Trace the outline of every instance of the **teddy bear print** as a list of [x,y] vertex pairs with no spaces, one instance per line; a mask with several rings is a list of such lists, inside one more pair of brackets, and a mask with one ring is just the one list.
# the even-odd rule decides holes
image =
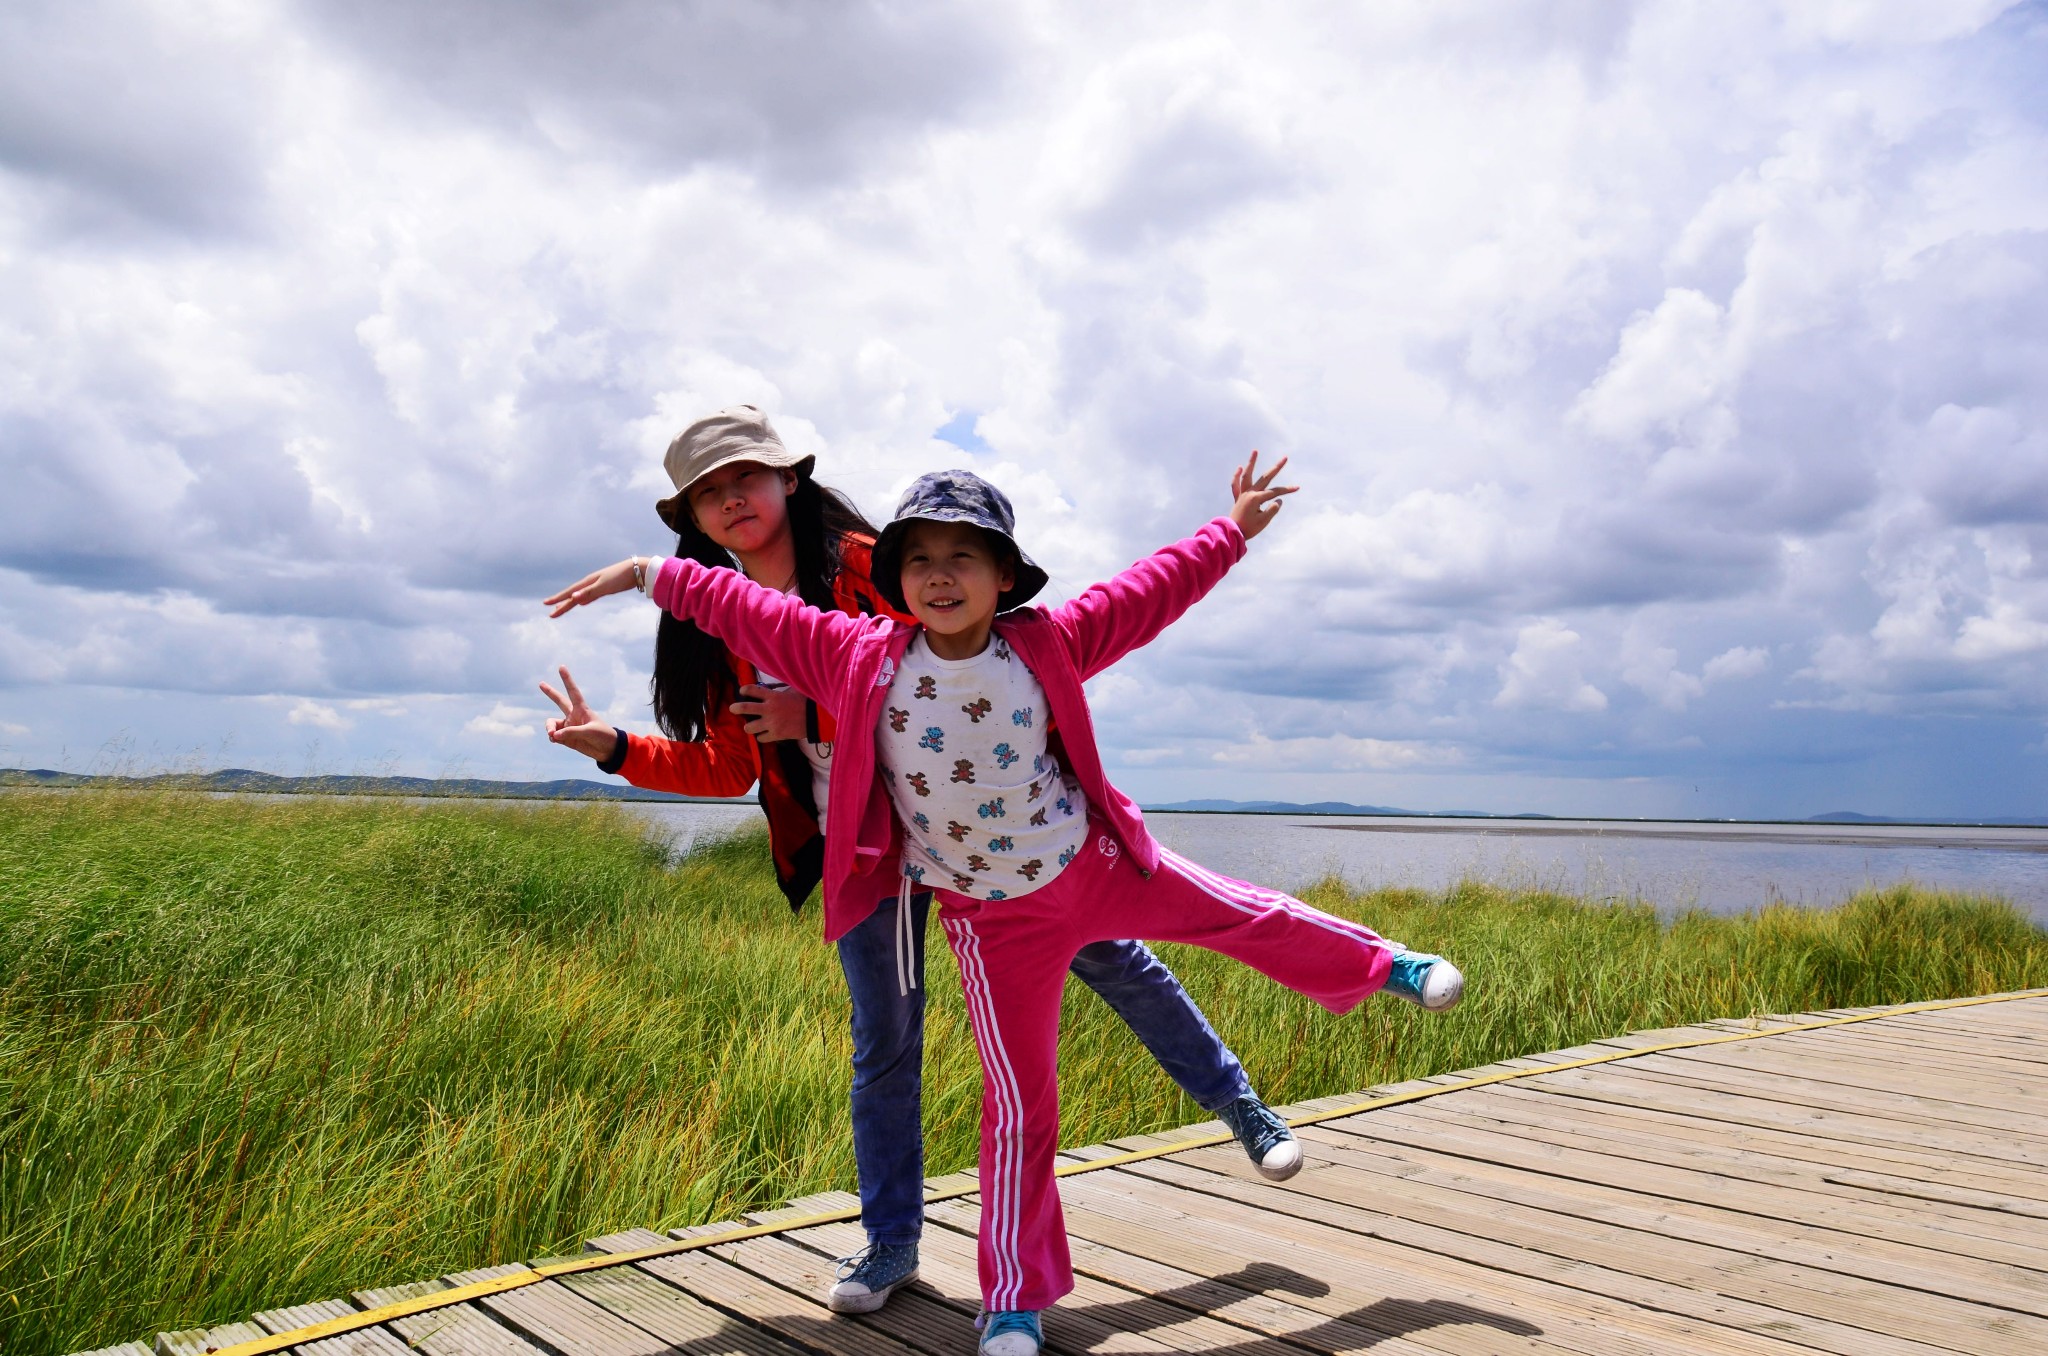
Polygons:
[[1016,868],[1018,873],[1028,880],[1035,880],[1037,874],[1043,867],[1042,859],[1032,858]]
[[1040,807],[1030,816],[1029,823],[1032,827],[1045,827],[1047,823],[1046,816],[1047,812],[1045,807]]
[[971,784],[975,782],[974,764],[969,759],[958,759],[955,763],[954,770],[950,778],[950,783],[964,783]]
[[928,727],[918,743],[918,747],[929,749],[937,754],[943,752],[944,732],[939,726]]
[[967,859],[967,864],[971,872],[987,872],[990,868],[988,861],[978,853],[970,853]]
[[1029,729],[1033,724],[1033,708],[1028,708],[1014,710],[1011,714],[1013,725]]
[[990,819],[1002,818],[1006,814],[1003,797],[998,797],[977,807],[977,812],[980,817]]
[[992,710],[992,703],[985,697],[978,697],[974,701],[962,705],[960,709],[970,716],[971,723],[978,724],[980,720]]
[[913,815],[913,821],[921,832],[929,833],[931,828],[928,816],[922,812],[918,812]]
[[1013,764],[1021,760],[1021,755],[1015,752],[1009,743],[1005,742],[995,746],[993,751],[996,757],[999,769],[1006,770]]
[[1058,855],[1058,863],[1062,868],[1071,863],[1078,851],[1078,845],[1070,845]]
[[944,859],[942,855],[934,848],[927,846],[924,850],[932,860],[943,865]]
[[929,675],[924,675],[919,677],[913,696],[918,699],[936,700],[937,696],[935,676]]
[[921,797],[927,797],[931,795],[926,774],[922,772],[917,772],[906,775],[904,779],[915,791]]
[[993,852],[1001,853],[1014,850],[1014,837],[1003,835],[991,838],[988,842],[988,849]]
[[974,877],[955,873],[951,876],[955,889],[962,892],[967,892],[972,890],[975,884]]
[[969,831],[969,826],[957,821],[949,821],[946,832],[955,842],[963,842]]
[[1005,891],[999,890],[991,890],[987,892],[986,897],[989,901],[1001,901],[1008,897]]
[[905,868],[905,874],[914,882],[922,882],[925,872],[921,865],[907,864]]
[[994,654],[996,659],[1000,661],[1008,661],[1011,657],[1011,652],[1006,642],[998,637],[994,646]]
[[887,711],[888,722],[892,731],[896,733],[902,733],[906,731],[906,723],[909,715],[908,711],[891,707]]
[[1040,794],[1042,787],[1042,782],[1035,780],[1030,783],[1027,795],[1027,800],[1036,800]]

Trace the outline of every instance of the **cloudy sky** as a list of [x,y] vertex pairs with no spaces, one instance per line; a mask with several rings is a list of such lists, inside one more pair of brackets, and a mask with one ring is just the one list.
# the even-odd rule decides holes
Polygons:
[[535,600],[599,563],[668,545],[652,512],[668,437],[701,412],[751,400],[875,516],[918,471],[965,464],[1004,484],[1062,597],[1224,509],[1229,466],[1252,446],[1291,456],[1303,490],[1243,565],[1173,633],[1092,685],[1114,777],[1141,797],[1330,798],[1422,808],[1634,815],[2040,814],[2048,772],[2048,4],[1974,0],[1129,5],[436,0],[10,0],[0,30],[0,764],[82,770],[168,766],[540,777],[589,774],[589,763],[544,742],[536,681],[567,661],[614,720],[644,730],[653,609],[627,601],[550,624]]

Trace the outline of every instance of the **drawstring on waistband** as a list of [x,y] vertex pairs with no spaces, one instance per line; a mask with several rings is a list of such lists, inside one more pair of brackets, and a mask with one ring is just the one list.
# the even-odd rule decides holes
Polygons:
[[919,987],[914,959],[912,955],[914,930],[911,913],[912,878],[906,869],[899,878],[898,919],[896,930],[896,957],[899,976],[899,996],[906,997],[913,988]]

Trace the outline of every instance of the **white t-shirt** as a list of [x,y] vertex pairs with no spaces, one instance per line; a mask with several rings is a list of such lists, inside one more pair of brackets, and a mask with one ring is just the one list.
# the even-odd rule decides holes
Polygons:
[[877,729],[879,763],[906,837],[904,870],[916,880],[974,898],[997,900],[1025,895],[1055,878],[1085,842],[1087,805],[1079,785],[1065,774],[1047,748],[1048,707],[1042,686],[999,636],[972,659],[950,661],[933,655],[919,633],[907,648],[887,694]]
[[[819,824],[823,824],[827,809],[833,746],[831,741],[814,741],[801,737],[796,740],[810,766],[812,790]],[[756,667],[756,681],[759,686],[775,691],[788,690],[790,685]],[[767,746],[763,746],[764,756],[767,756]]]

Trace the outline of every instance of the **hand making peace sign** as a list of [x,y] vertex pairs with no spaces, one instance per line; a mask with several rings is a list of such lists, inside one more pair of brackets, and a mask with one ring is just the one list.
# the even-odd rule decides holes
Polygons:
[[567,697],[544,682],[539,685],[540,689],[564,714],[560,717],[548,719],[546,729],[549,740],[601,761],[613,753],[617,740],[616,730],[591,712],[583,694],[565,665],[558,669]]

